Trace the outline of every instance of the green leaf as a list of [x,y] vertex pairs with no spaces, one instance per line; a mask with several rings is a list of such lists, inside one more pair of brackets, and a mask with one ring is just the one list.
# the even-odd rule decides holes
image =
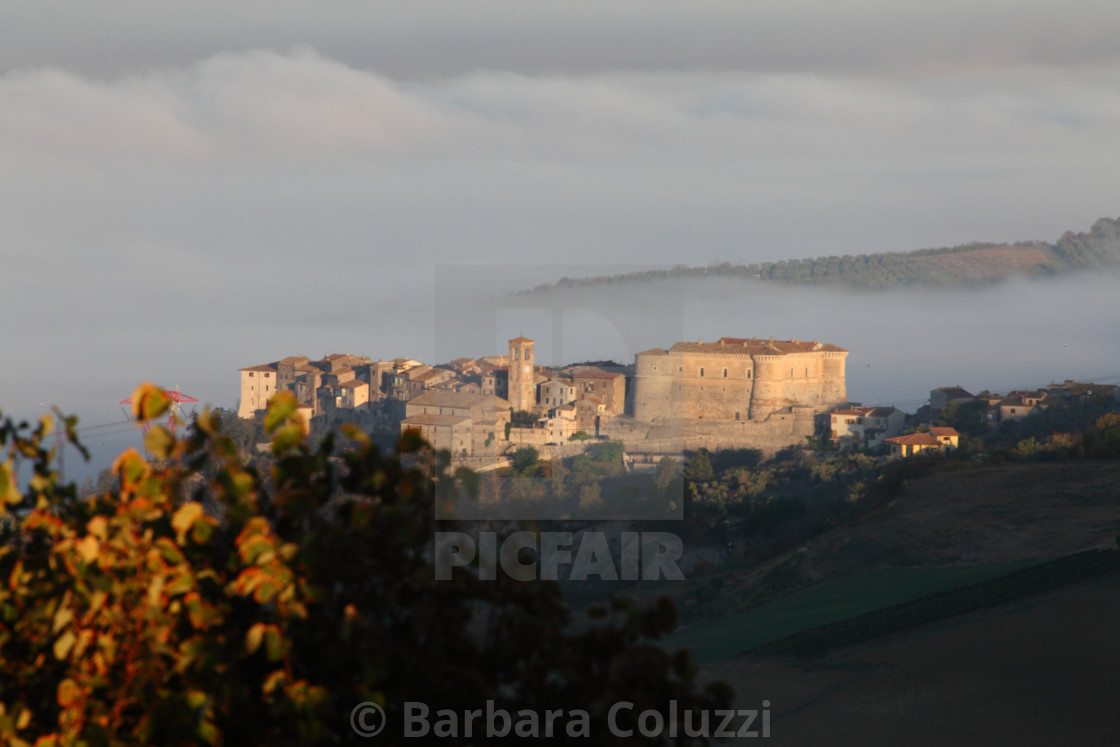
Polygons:
[[147,382],[137,387],[132,396],[133,416],[139,419],[148,420],[159,417],[169,409],[171,401],[164,391],[153,384]]
[[159,551],[161,556],[167,563],[175,565],[183,563],[185,559],[178,547],[169,538],[161,538],[156,541],[155,546]]
[[268,625],[264,635],[267,658],[271,661],[276,661],[282,658],[284,651],[283,639],[278,628],[273,625]]
[[213,531],[213,526],[207,521],[203,519],[199,519],[194,522],[191,533],[192,539],[199,544],[204,544],[209,541]]
[[265,417],[264,426],[266,432],[270,434],[298,410],[299,403],[295,396],[292,392],[283,391],[276,394],[271,400]]
[[175,441],[175,437],[162,426],[156,425],[151,428],[145,437],[144,442],[146,450],[159,459],[168,459],[171,454]]
[[299,425],[293,423],[278,429],[273,436],[271,446],[271,450],[274,455],[280,455],[290,450],[301,442],[303,438],[303,432]]
[[194,583],[193,579],[188,572],[184,572],[177,575],[170,583],[166,585],[164,590],[167,595],[174,596],[187,593],[193,589]]

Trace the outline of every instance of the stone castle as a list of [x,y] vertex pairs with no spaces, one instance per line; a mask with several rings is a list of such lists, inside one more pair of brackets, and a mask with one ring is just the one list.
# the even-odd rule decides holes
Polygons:
[[[684,449],[753,447],[769,452],[800,442],[818,430],[818,417],[847,402],[844,362],[849,351],[834,345],[811,341],[724,337],[714,342],[680,342],[667,349],[652,349],[637,354],[630,393],[631,430],[641,430],[640,424],[650,424],[644,439],[675,438],[682,441]],[[640,436],[634,433],[627,440],[637,440]]]

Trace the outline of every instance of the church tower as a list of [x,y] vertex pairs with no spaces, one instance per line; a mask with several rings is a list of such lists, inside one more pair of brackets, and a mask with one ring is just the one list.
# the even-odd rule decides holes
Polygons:
[[510,405],[515,410],[533,411],[536,405],[534,364],[534,341],[523,336],[509,340],[509,399]]

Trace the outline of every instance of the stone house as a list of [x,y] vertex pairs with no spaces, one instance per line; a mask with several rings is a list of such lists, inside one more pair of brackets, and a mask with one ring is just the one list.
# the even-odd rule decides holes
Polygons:
[[948,427],[931,428],[928,432],[920,432],[883,439],[890,447],[892,457],[907,457],[929,449],[938,449],[957,448],[959,437],[955,429]]

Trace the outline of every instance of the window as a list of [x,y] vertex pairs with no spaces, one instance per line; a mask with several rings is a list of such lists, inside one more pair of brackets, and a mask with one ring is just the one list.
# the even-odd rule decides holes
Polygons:
[[699,370],[699,376],[702,377],[704,376],[704,367],[700,367]]
[[791,366],[790,373],[790,378],[793,378],[794,376],[794,370]]
[[683,373],[683,366],[678,366],[678,373],[681,374]]
[[727,378],[728,376],[728,370],[727,368],[723,368],[722,372],[723,378]]
[[518,361],[519,349],[515,347],[513,351],[513,359]]
[[254,372],[249,371],[248,374],[249,377],[253,377],[254,376]]
[[747,378],[748,380],[751,379],[752,375],[752,373],[749,369],[747,372]]
[[526,360],[530,360],[531,358],[531,351],[529,348],[525,348],[524,351],[523,359]]
[[807,378],[809,374],[808,372],[808,368],[806,366],[805,371],[805,377]]

